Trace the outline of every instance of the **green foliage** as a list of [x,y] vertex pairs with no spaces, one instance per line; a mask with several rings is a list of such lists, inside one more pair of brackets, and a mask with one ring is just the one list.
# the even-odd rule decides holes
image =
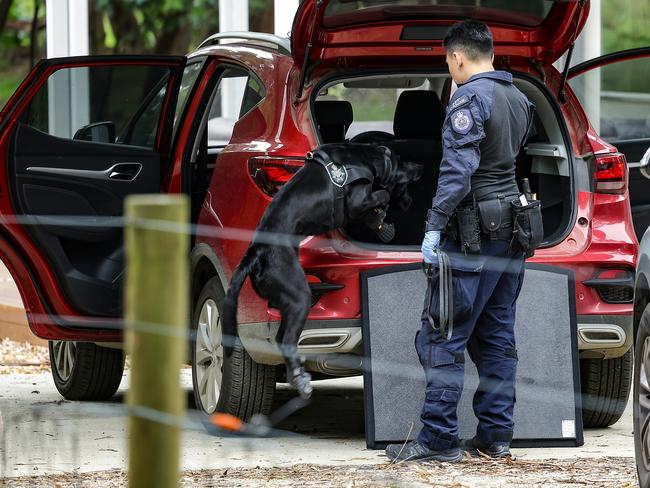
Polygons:
[[[635,0],[603,0],[602,7],[603,31],[603,53],[609,53],[626,49],[642,47],[650,47],[650,2]],[[650,57],[638,60],[619,63],[602,69],[602,90],[649,93],[650,80]]]
[[602,0],[603,39],[603,52],[607,53],[625,49],[647,46],[650,46],[650,2],[635,0]]

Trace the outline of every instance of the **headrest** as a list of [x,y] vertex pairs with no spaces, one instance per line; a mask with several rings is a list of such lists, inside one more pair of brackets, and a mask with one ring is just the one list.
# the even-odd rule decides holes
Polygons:
[[347,101],[333,101],[328,100],[324,101],[316,101],[314,107],[314,113],[316,122],[322,139],[324,143],[343,142],[348,129],[353,121],[353,112],[351,103]]
[[437,93],[433,91],[427,91],[417,90],[415,91],[405,91],[400,96],[396,108],[393,126],[395,137],[399,139],[431,139],[440,140],[445,113]]
[[316,101],[314,106],[315,118],[318,125],[324,125],[328,126],[333,125],[343,125],[347,130],[353,121],[353,111],[351,103],[347,101],[337,101],[325,100],[323,101]]

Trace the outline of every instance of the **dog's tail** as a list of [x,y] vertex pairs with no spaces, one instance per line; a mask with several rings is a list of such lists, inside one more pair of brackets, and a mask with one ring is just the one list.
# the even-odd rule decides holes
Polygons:
[[232,277],[229,288],[224,299],[222,310],[223,345],[227,358],[231,355],[238,335],[237,322],[238,297],[242,287],[252,268],[258,257],[255,247],[250,246],[241,261],[235,270]]

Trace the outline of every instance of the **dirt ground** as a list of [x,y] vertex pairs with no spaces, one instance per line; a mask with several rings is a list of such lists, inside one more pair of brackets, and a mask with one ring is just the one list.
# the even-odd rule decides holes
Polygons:
[[[461,464],[431,463],[418,463],[367,465],[351,467],[333,467],[309,465],[299,465],[283,468],[232,469],[184,472],[181,482],[181,487],[251,487],[255,486],[280,487],[404,487],[493,488],[501,487],[526,488],[541,486],[548,488],[572,487],[615,488],[632,487],[637,485],[634,462],[629,458],[607,458],[597,460],[497,461],[482,459],[465,459]],[[58,475],[42,477],[25,477],[5,480],[5,487],[54,487],[58,488],[79,487],[113,487],[126,485],[126,474],[120,471],[106,471],[95,473]]]

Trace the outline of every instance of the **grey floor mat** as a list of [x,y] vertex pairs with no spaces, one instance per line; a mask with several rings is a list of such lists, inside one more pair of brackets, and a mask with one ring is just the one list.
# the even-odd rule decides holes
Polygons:
[[[519,360],[517,382],[517,402],[515,408],[515,439],[512,445],[545,447],[582,445],[582,421],[580,411],[579,379],[574,287],[572,273],[558,268],[528,264],[522,290],[517,305],[516,337]],[[364,375],[367,443],[369,448],[382,448],[386,444],[416,437],[420,427],[419,415],[424,395],[424,374],[414,348],[414,335],[419,328],[426,283],[423,273],[416,264],[369,271],[362,275],[363,331],[366,366]],[[465,387],[458,409],[461,437],[468,438],[475,434],[476,422],[472,409],[472,396],[478,384],[477,371],[468,356],[466,362]]]

